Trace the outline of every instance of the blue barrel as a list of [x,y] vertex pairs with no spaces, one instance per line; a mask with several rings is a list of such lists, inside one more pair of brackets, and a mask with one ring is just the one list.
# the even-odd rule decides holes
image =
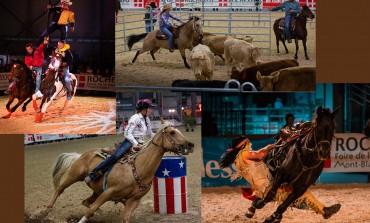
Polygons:
[[165,156],[162,160],[159,167],[156,172],[154,176],[153,184],[154,198],[154,212],[164,214],[173,214],[186,213],[187,209],[187,189],[186,166],[186,157],[182,156]]

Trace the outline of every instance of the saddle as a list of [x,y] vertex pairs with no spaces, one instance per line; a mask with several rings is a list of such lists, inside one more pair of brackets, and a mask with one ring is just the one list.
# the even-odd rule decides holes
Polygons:
[[[281,164],[285,157],[287,153],[287,148],[305,137],[312,128],[312,123],[310,122],[303,122],[305,123],[300,123],[298,126],[296,123],[295,128],[296,130],[289,135],[288,137],[284,136],[280,136],[280,137],[275,143],[276,149],[272,150],[272,152],[266,157],[265,162],[268,167],[271,171],[275,171]],[[287,138],[282,138],[285,137]]]
[[[295,31],[295,26],[297,18],[297,16],[296,16],[291,19],[290,28],[290,29],[293,34],[294,29]],[[278,24],[279,29],[281,29],[285,34],[285,18],[283,18],[283,20],[282,18]]]
[[[167,36],[160,30],[158,30],[156,34],[156,39],[161,40],[168,40],[168,36]],[[180,27],[172,27],[171,30],[170,30],[173,35],[173,38],[176,39],[179,37],[180,29]]]

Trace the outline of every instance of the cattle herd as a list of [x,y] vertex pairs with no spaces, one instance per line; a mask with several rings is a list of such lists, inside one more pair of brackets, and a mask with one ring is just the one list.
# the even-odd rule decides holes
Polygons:
[[198,34],[194,34],[193,39],[193,49],[190,54],[190,65],[195,77],[196,81],[186,80],[177,80],[173,82],[172,87],[196,87],[223,88],[227,81],[221,81],[211,82],[215,65],[215,56],[218,56],[224,60],[228,72],[224,74],[230,79],[234,79],[241,84],[248,82],[252,83],[258,91],[315,91],[315,77],[316,71],[315,67],[300,67],[296,60],[280,60],[264,63],[263,60],[262,50],[252,44],[252,38],[247,36],[245,39],[240,39],[233,36],[223,35],[216,35],[205,32],[202,38]]

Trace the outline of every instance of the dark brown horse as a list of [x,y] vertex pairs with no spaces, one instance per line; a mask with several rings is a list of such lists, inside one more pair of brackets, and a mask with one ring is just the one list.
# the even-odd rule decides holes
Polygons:
[[[186,60],[185,53],[185,49],[192,50],[193,46],[192,41],[193,43],[193,33],[196,32],[201,36],[203,35],[202,25],[199,17],[194,16],[189,19],[189,21],[177,27],[179,34],[178,38],[174,39],[174,43],[179,50],[184,62],[185,67],[191,69]],[[153,32],[136,35],[129,35],[127,43],[130,50],[134,44],[144,38],[143,47],[136,53],[132,63],[134,63],[139,55],[145,52],[150,51],[153,61],[157,62],[155,56],[154,58],[154,53],[158,51],[161,47],[162,48],[168,49],[168,40],[157,40],[156,35],[158,30],[154,30]]]
[[[275,171],[270,171],[274,177],[274,181],[272,187],[265,198],[258,198],[252,202],[252,206],[247,211],[254,213],[255,208],[260,209],[264,207],[269,202],[273,200],[280,185],[285,182],[290,184],[292,191],[288,196],[271,216],[265,219],[264,223],[277,223],[281,221],[283,214],[286,210],[294,201],[305,193],[309,186],[311,186],[317,179],[320,175],[323,169],[325,160],[330,158],[331,143],[334,136],[335,126],[334,118],[337,113],[338,109],[332,112],[327,108],[319,107],[316,111],[316,115],[313,121],[313,128],[305,134],[298,138],[296,142],[291,144],[286,149],[286,154],[282,160],[277,162],[276,169]],[[275,157],[271,155],[267,162],[270,163],[270,159]]]
[[[299,49],[298,42],[300,40],[302,40],[303,45],[305,53],[305,56],[306,60],[310,59],[307,54],[307,49],[306,45],[307,39],[307,29],[306,27],[307,19],[313,19],[316,17],[307,5],[303,6],[303,7],[301,12],[296,19],[294,23],[294,30],[292,30],[291,34],[291,38],[295,40],[296,51],[294,59],[298,61],[298,57],[297,54]],[[279,26],[279,25],[284,18],[280,18],[276,20],[275,21],[273,27],[274,32],[276,37],[277,53],[281,53],[279,51],[279,41],[283,41],[282,42],[286,51],[286,53],[289,53],[285,43],[286,37],[285,39],[285,34],[284,27],[282,30]]]
[[[26,111],[26,107],[31,100],[36,87],[35,82],[33,78],[33,73],[23,61],[17,60],[13,65],[10,74],[8,78],[9,81],[16,80],[16,86],[12,88],[10,97],[6,106],[7,111],[8,109],[8,113],[5,117],[4,115],[3,118],[10,118],[11,114],[21,105],[23,104],[22,109],[23,112]],[[13,102],[16,97],[18,100],[17,104],[12,108],[10,108],[11,103]]]

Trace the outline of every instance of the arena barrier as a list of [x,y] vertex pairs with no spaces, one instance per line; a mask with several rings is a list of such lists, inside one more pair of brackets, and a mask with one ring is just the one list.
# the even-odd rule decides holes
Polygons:
[[24,144],[27,145],[37,144],[44,143],[50,143],[58,141],[63,141],[77,139],[85,138],[90,137],[94,137],[106,135],[108,134],[99,135],[95,134],[24,134]]
[[[331,158],[326,161],[323,172],[317,181],[319,183],[367,183],[368,178],[368,174],[370,171],[370,138],[361,133],[337,133],[335,135],[331,150]],[[219,165],[219,161],[221,156],[231,144],[232,138],[224,137],[202,137],[203,158],[202,181],[202,187],[219,186],[238,186],[247,185],[248,183],[243,179],[231,182],[230,178],[237,168],[233,165],[222,170]],[[251,139],[251,142],[255,151],[269,144],[274,143],[273,135],[264,135],[263,138]]]
[[154,202],[154,212],[164,214],[172,214],[187,213],[187,188],[186,165],[186,157],[182,156],[164,156],[154,176],[153,182]]
[[[108,91],[115,92],[115,76],[104,77],[99,75],[89,74],[76,74],[76,76],[78,80],[78,85],[77,90],[85,90],[104,91]],[[9,85],[8,78],[9,73],[0,73],[0,90],[6,90]]]

